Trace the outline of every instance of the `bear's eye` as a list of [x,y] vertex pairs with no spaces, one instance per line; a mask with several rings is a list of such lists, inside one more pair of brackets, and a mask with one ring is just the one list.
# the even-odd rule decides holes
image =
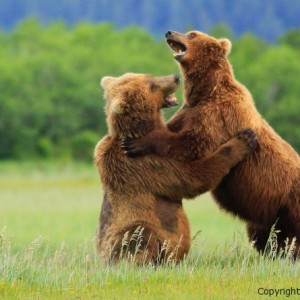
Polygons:
[[189,35],[189,39],[192,39],[196,37],[196,33],[190,33]]
[[157,91],[158,87],[156,84],[152,83],[150,83],[150,91],[153,92]]

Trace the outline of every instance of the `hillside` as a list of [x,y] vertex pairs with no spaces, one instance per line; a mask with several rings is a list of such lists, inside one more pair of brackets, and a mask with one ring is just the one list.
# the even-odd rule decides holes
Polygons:
[[149,31],[157,37],[161,37],[164,32],[169,29],[183,31],[193,28],[203,31],[208,31],[218,24],[226,24],[232,31],[236,38],[246,32],[250,32],[260,38],[273,42],[281,35],[291,28],[300,27],[300,0],[287,1],[283,0],[191,0],[187,1],[181,0],[108,0],[76,0],[72,1],[66,0],[1,0],[0,5],[0,28],[9,30],[25,17],[34,16],[38,18],[43,25],[55,20],[63,20],[71,26],[78,22],[85,21],[96,23],[105,21],[114,23],[118,29],[132,25],[137,25]]

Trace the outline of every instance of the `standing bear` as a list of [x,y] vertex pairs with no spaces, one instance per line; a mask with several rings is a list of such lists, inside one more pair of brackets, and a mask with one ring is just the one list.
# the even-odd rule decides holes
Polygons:
[[103,262],[117,262],[120,258],[129,259],[134,258],[135,262],[139,264],[151,262],[157,264],[169,260],[180,261],[188,252],[191,244],[189,225],[182,206],[182,197],[192,198],[215,187],[230,170],[235,165],[253,150],[256,144],[256,135],[251,129],[239,133],[205,159],[187,163],[167,157],[160,157],[154,154],[134,159],[129,157],[124,153],[122,141],[129,138],[141,138],[153,130],[165,130],[165,125],[160,110],[164,107],[176,105],[177,101],[173,95],[179,84],[179,76],[154,77],[150,75],[128,73],[119,77],[104,77],[101,82],[106,100],[106,112],[108,129],[109,133],[97,144],[94,155],[96,165],[99,171],[105,195],[102,205],[97,233],[97,248]]
[[[128,141],[125,146],[130,156],[136,156],[140,154],[152,152],[159,155],[177,158],[184,152],[187,160],[206,157],[241,128],[252,128],[257,134],[259,145],[253,153],[234,168],[218,185],[213,191],[213,196],[222,208],[246,221],[249,239],[255,241],[255,247],[262,252],[266,247],[271,228],[275,224],[278,231],[278,249],[283,246],[287,238],[291,241],[294,236],[297,240],[296,244],[298,252],[300,240],[300,158],[293,148],[278,135],[261,116],[256,108],[250,92],[235,79],[231,65],[227,57],[231,49],[231,42],[227,39],[217,39],[197,31],[192,31],[185,34],[169,31],[166,34],[166,41],[174,53],[174,58],[178,63],[184,80],[185,90],[185,102],[183,106],[167,124],[167,130],[155,130],[142,139],[135,141]],[[188,144],[193,140],[192,147]]]

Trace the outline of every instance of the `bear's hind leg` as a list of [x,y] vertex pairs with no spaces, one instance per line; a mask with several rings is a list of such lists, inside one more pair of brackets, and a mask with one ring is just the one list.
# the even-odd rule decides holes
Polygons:
[[248,238],[250,242],[254,242],[254,248],[261,254],[263,254],[265,252],[266,248],[268,242],[271,229],[272,228],[265,228],[258,226],[255,225],[251,223],[247,223],[247,232]]
[[247,230],[248,238],[250,242],[254,242],[254,248],[261,254],[267,255],[272,258],[276,258],[278,256],[283,258],[288,257],[295,258],[299,257],[299,248],[298,238],[294,239],[295,235],[291,233],[287,233],[284,227],[280,226],[280,222],[277,222],[274,227],[272,225],[270,228],[258,226],[250,223],[247,224]]

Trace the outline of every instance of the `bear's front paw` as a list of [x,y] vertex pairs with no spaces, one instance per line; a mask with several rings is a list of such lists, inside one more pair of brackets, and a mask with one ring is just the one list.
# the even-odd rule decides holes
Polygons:
[[254,151],[254,150],[257,146],[258,142],[256,134],[252,129],[246,129],[239,132],[232,138],[220,148],[220,150],[222,154],[232,158],[235,162],[239,161]]
[[148,154],[149,154],[152,152],[150,147],[147,146],[142,143],[142,139],[126,139],[121,141],[121,147],[124,153],[129,157],[135,157],[142,156]]
[[250,128],[240,131],[236,134],[236,138],[241,141],[245,143],[248,147],[249,148],[249,152],[251,152],[256,149],[257,145],[258,145],[258,141],[256,133]]

